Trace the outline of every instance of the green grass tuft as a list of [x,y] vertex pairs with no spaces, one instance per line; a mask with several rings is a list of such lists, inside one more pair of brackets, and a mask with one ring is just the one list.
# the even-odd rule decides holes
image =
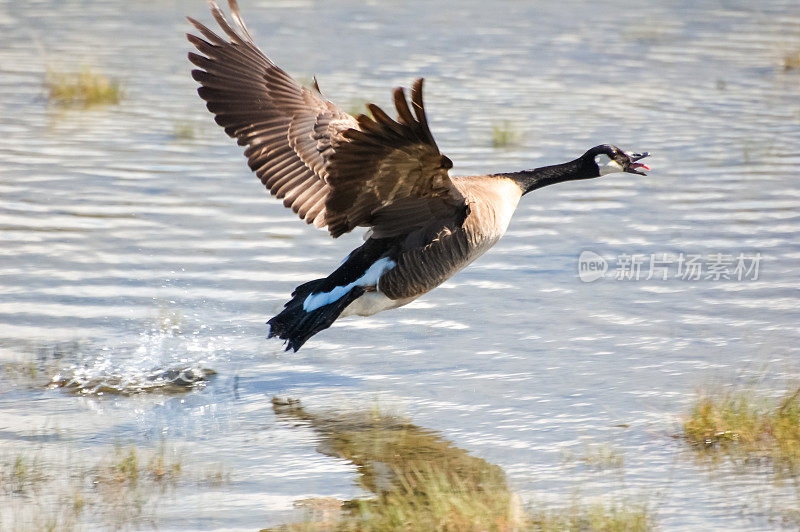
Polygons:
[[120,486],[124,485],[135,487],[140,480],[152,486],[168,483],[174,484],[180,477],[182,473],[182,464],[176,452],[168,452],[163,445],[155,452],[149,452],[142,456],[142,452],[134,446],[126,448],[117,447],[114,455],[99,465],[96,472],[94,484],[110,485]]
[[702,449],[711,448],[754,455],[763,455],[772,459],[778,471],[794,474],[800,472],[800,387],[789,391],[778,401],[770,400],[751,390],[736,390],[713,395],[706,393],[698,397],[689,415],[683,422],[684,436],[689,442]]
[[60,105],[89,107],[103,105],[118,104],[124,97],[124,92],[119,82],[104,75],[93,71],[88,68],[83,68],[80,72],[74,73],[60,72],[48,69],[45,79],[45,84],[49,100]]
[[494,124],[492,128],[492,146],[495,148],[504,148],[518,145],[521,141],[522,135],[516,127],[508,121],[502,121],[504,122]]

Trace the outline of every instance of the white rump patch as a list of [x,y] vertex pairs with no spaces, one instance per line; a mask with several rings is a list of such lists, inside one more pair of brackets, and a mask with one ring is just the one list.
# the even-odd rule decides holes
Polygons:
[[362,277],[344,286],[337,286],[329,292],[313,293],[306,298],[303,304],[304,311],[310,312],[338,300],[356,286],[376,286],[379,279],[385,271],[390,270],[397,264],[386,256],[371,265],[365,272]]
[[599,169],[599,172],[601,176],[616,172],[620,172],[624,171],[623,167],[618,163],[605,154],[600,154],[595,157],[595,161]]

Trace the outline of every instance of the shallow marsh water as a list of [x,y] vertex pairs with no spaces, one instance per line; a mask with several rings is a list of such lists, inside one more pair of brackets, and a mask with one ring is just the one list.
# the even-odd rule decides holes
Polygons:
[[[268,198],[237,148],[211,120],[189,75],[186,14],[209,22],[204,2],[0,2],[0,364],[0,447],[4,456],[35,448],[53,469],[66,448],[86,457],[119,443],[156,447],[164,439],[186,451],[184,465],[225,463],[231,481],[219,486],[179,485],[157,515],[161,529],[256,529],[296,519],[293,501],[313,497],[351,499],[362,494],[354,464],[318,452],[319,436],[308,426],[275,418],[271,397],[299,398],[308,409],[390,409],[506,472],[511,490],[539,504],[564,504],[576,493],[648,500],[662,529],[766,529],[786,525],[781,516],[800,507],[795,490],[756,470],[710,473],[673,437],[698,385],[759,379],[767,389],[797,378],[800,349],[800,71],[783,69],[782,57],[800,48],[800,6],[795,2],[690,2],[646,6],[632,2],[530,4],[525,2],[381,3],[241,0],[242,12],[261,47],[292,74],[307,79],[316,74],[325,94],[345,107],[364,98],[388,107],[390,89],[424,75],[433,134],[460,174],[502,171],[562,162],[603,141],[652,153],[650,177],[619,175],[543,189],[524,199],[505,238],[488,254],[437,290],[404,308],[367,319],[345,319],[311,340],[298,354],[284,354],[279,343],[265,341],[265,320],[279,310],[295,285],[329,272],[361,240],[356,234],[333,241]],[[660,254],[761,256],[758,280],[692,280],[670,279],[613,280],[619,256]],[[86,65],[124,82],[125,99],[120,105],[82,109],[49,105],[42,88],[47,68],[74,72]],[[211,369],[217,374],[189,394],[76,395],[42,386],[41,375],[123,384],[179,368]],[[624,475],[609,475],[566,461],[590,445],[610,443],[624,454]],[[608,278],[586,284],[578,278],[578,255],[588,249],[609,260]],[[492,127],[507,122],[521,133],[518,145],[492,148]],[[31,385],[12,366],[39,372]]]

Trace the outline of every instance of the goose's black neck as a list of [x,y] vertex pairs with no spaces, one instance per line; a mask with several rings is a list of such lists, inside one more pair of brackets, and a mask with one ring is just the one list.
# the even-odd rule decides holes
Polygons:
[[597,165],[592,158],[585,155],[577,159],[565,163],[528,170],[510,173],[498,174],[515,181],[522,189],[524,194],[542,187],[566,181],[599,177],[599,173]]

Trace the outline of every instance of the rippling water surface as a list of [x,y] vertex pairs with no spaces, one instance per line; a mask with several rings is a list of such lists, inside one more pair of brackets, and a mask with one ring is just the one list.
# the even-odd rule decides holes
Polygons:
[[[0,2],[0,362],[56,367],[60,378],[135,387],[168,371],[217,372],[189,394],[85,395],[0,381],[0,446],[9,452],[36,441],[45,454],[68,444],[87,452],[122,441],[148,445],[167,437],[200,461],[223,460],[232,477],[224,487],[186,488],[159,512],[162,528],[256,528],[288,521],[297,498],[359,496],[354,466],[317,452],[314,432],[276,419],[269,399],[275,395],[298,398],[311,408],[391,408],[507,472],[509,484],[526,500],[563,502],[576,492],[646,498],[663,529],[764,528],[779,526],[771,507],[798,506],[797,498],[756,473],[710,476],[673,437],[698,385],[762,379],[770,387],[799,376],[800,333],[800,71],[783,69],[783,55],[800,48],[800,6],[794,1],[681,2],[649,6],[633,2],[487,3],[241,1],[244,16],[262,49],[298,78],[316,75],[326,95],[346,108],[366,99],[388,107],[391,88],[425,76],[430,120],[440,148],[455,162],[457,175],[536,167],[571,159],[600,142],[653,152],[649,177],[619,174],[542,189],[524,199],[503,241],[475,264],[414,304],[367,319],[344,319],[313,339],[297,354],[284,354],[279,343],[266,340],[265,320],[281,308],[295,284],[329,273],[360,239],[358,234],[333,241],[269,199],[232,141],[212,121],[190,79],[184,14],[210,21],[202,1]],[[621,255],[761,256],[757,280],[693,280],[669,279],[614,280]],[[118,106],[78,109],[49,105],[43,87],[46,70],[77,71],[85,65],[123,81],[126,99]],[[564,454],[609,441],[625,455],[624,479],[564,466]],[[610,262],[607,278],[586,284],[578,278],[578,255],[589,249]],[[522,135],[518,146],[492,148],[492,126],[505,124]]]

